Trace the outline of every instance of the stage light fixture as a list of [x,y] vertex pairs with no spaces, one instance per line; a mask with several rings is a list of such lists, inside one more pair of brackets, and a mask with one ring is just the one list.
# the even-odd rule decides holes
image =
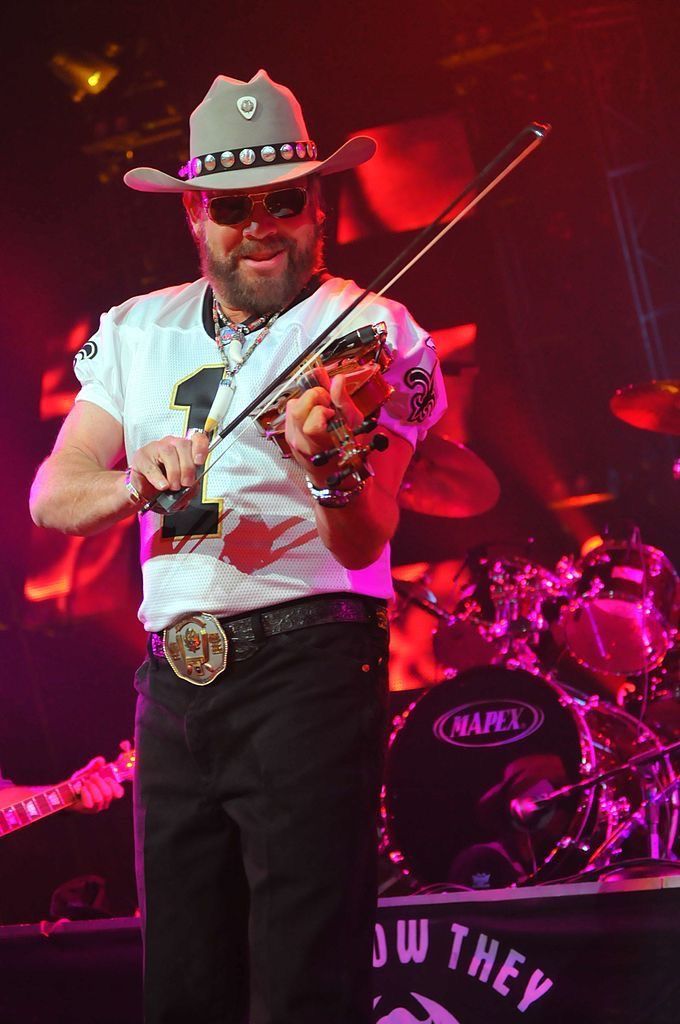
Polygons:
[[119,67],[104,57],[86,51],[59,51],[52,56],[48,63],[53,74],[68,86],[71,98],[75,102],[79,102],[87,95],[95,95],[104,91],[119,72]]

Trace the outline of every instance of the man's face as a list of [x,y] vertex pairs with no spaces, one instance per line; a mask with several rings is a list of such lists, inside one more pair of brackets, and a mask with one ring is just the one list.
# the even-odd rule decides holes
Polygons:
[[[322,216],[317,197],[317,184],[306,179],[293,184],[308,188],[307,204],[299,215],[288,218],[274,218],[256,197],[283,186],[270,186],[247,191],[255,200],[247,221],[234,226],[220,226],[210,219],[200,193],[184,193],[184,200],[200,254],[202,273],[210,282],[219,299],[229,310],[246,314],[264,315],[283,308],[291,301],[322,263]],[[221,194],[210,191],[208,198]]]

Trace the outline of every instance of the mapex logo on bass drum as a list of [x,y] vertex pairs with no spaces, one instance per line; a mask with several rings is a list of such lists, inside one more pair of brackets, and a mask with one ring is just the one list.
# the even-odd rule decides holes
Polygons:
[[510,698],[502,698],[494,700],[482,700],[460,705],[446,712],[434,722],[433,733],[439,739],[457,747],[494,747],[520,741],[540,728],[544,720],[544,711],[526,702]]

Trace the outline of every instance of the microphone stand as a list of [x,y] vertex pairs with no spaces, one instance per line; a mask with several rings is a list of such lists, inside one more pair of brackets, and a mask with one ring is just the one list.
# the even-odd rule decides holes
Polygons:
[[[659,817],[658,807],[680,784],[680,776],[676,776],[669,783],[659,790],[649,783],[645,785],[646,794],[640,805],[619,824],[591,855],[584,873],[607,866],[601,860],[619,840],[625,840],[636,823],[647,827],[651,860],[661,860],[660,838],[658,828]],[[545,796],[534,800],[517,798],[511,802],[511,811],[515,819],[527,827],[540,810],[548,809],[550,805],[573,795],[593,788],[622,773],[642,767],[664,758],[680,748],[680,739],[665,746],[635,755],[622,764],[592,777],[557,789]]]
[[[666,746],[635,755],[621,765],[612,768],[593,777],[557,789],[545,797],[540,798],[535,801],[536,809],[546,804],[569,797],[574,794],[594,787],[625,771],[645,765],[659,759],[680,748],[680,739]],[[680,776],[677,781],[680,782]]]

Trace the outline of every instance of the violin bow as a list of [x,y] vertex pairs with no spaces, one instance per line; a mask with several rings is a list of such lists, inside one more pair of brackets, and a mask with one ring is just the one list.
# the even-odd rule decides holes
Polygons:
[[[283,391],[295,374],[306,368],[306,364],[320,357],[335,339],[330,336],[368,297],[381,297],[457,224],[470,211],[540,145],[550,133],[551,125],[531,122],[502,149],[426,227],[422,229],[376,277],[345,310],[340,313],[326,328],[237,415],[218,432],[208,450],[209,456],[250,416],[271,400],[277,391]],[[164,515],[169,514],[180,505],[206,474],[229,449],[225,447],[208,466],[207,462],[197,474],[193,485],[171,492],[161,492],[141,509],[142,513],[152,510]],[[458,212],[447,223],[443,221],[458,207]]]

